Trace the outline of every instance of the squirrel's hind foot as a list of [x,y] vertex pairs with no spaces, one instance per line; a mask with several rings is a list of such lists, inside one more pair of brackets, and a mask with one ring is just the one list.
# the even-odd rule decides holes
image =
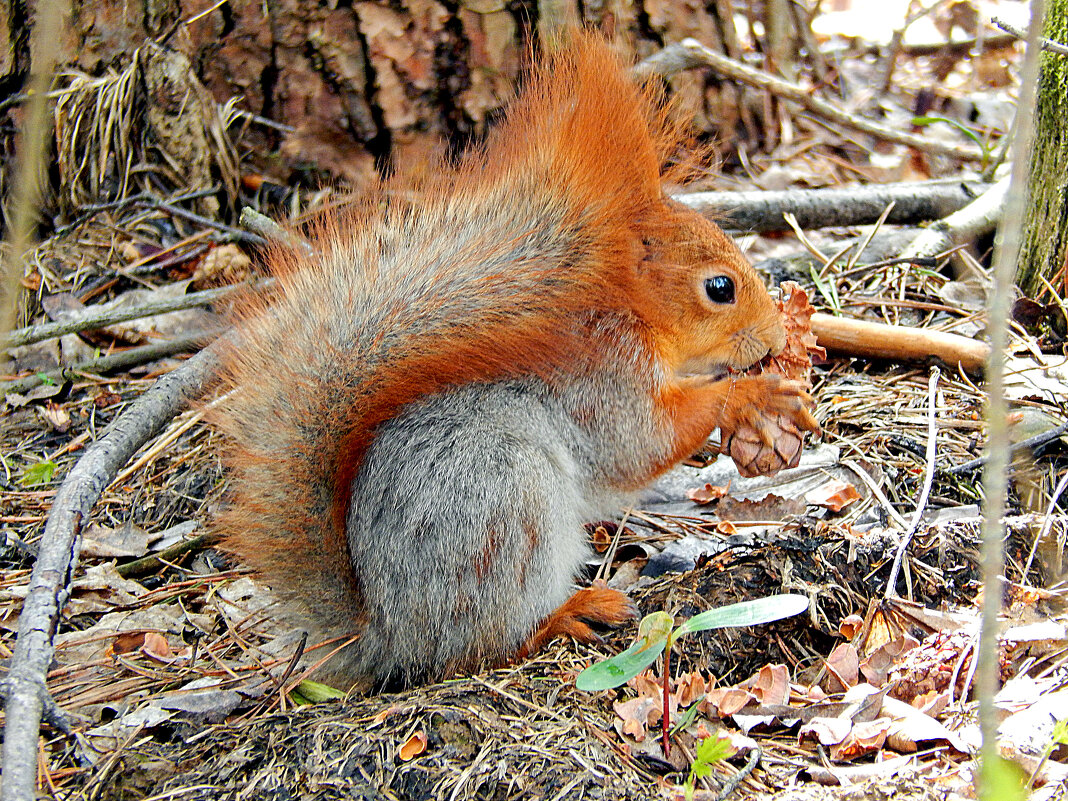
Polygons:
[[551,640],[561,636],[567,636],[579,642],[598,643],[603,641],[590,625],[595,624],[615,628],[638,616],[638,609],[628,596],[620,591],[608,588],[602,581],[596,581],[593,586],[579,590],[544,620],[517,653],[515,659],[520,660],[541,649]]

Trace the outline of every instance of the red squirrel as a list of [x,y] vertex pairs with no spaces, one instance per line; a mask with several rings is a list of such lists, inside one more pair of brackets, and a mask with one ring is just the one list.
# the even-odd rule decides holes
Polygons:
[[772,376],[736,374],[784,346],[784,329],[771,297],[736,246],[718,227],[664,195],[660,166],[679,145],[679,134],[653,92],[636,86],[606,43],[582,34],[563,51],[546,57],[487,143],[411,182],[389,181],[357,210],[329,215],[311,235],[312,253],[278,248],[269,260],[279,286],[269,299],[251,301],[242,317],[240,339],[224,358],[225,397],[214,408],[214,425],[223,433],[231,496],[219,519],[227,550],[260,573],[302,628],[341,647],[325,667],[327,680],[368,689],[426,681],[530,652],[558,634],[592,642],[592,624],[619,625],[635,614],[626,595],[606,587],[572,588],[589,554],[584,524],[615,514],[635,491],[698,449],[714,429],[764,431],[777,415],[806,430],[816,427],[801,386]]

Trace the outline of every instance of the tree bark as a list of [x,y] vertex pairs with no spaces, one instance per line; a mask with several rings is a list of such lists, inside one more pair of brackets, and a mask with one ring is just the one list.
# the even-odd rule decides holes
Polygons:
[[[1026,295],[1033,298],[1043,293],[1046,281],[1050,282],[1062,297],[1068,296],[1068,278],[1064,276],[1068,245],[1068,128],[1064,125],[1068,117],[1068,60],[1064,56],[1046,51],[1042,56],[1037,96],[1034,139],[1030,165],[1028,210],[1025,221],[1023,239],[1017,271],[1017,283]],[[1068,43],[1068,0],[1048,0],[1043,35],[1057,42]]]
[[[324,3],[319,0],[273,0],[221,4],[214,0],[73,0],[63,42],[72,67],[94,77],[128,66],[130,55],[151,40],[183,54],[218,104],[237,97],[237,108],[246,113],[241,141],[247,152],[264,156],[245,161],[284,181],[310,169],[357,184],[390,163],[402,167],[443,142],[457,148],[482,135],[508,103],[538,42],[576,25],[603,30],[626,57],[638,61],[667,43],[694,37],[717,52],[737,58],[741,55],[729,0],[694,3],[684,0],[354,0],[350,3]],[[759,149],[766,129],[760,106],[738,101],[760,94],[720,78],[708,70],[695,69],[668,78],[671,90],[694,115],[694,125],[722,144],[720,157],[726,157],[742,142]],[[0,8],[0,103],[21,87],[31,56],[24,44],[34,5],[30,0],[11,0]]]

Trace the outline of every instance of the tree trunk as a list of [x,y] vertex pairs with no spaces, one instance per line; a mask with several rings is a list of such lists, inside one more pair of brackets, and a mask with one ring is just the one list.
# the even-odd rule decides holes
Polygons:
[[[213,0],[73,0],[64,39],[70,66],[93,77],[125,68],[150,39],[187,57],[193,72],[219,104],[234,98],[243,112],[245,163],[285,182],[294,172],[319,171],[308,178],[313,183],[342,177],[357,185],[390,162],[402,166],[443,141],[456,148],[481,135],[507,104],[538,41],[577,24],[606,31],[626,58],[641,59],[668,43],[692,36],[718,52],[740,57],[730,0],[394,0],[354,0],[350,4],[317,0],[264,0],[221,4]],[[705,71],[693,70],[670,78],[671,90],[694,115],[694,125],[721,145],[720,157],[728,157],[741,141],[759,150],[766,125],[761,110],[739,102],[745,91]],[[0,102],[19,90],[28,69],[27,26],[32,23],[33,0],[0,1]]]
[[[1066,257],[1068,253],[1068,130],[1065,123],[1068,118],[1068,59],[1059,54],[1045,51],[1042,56],[1037,98],[1034,141],[1030,165],[1029,202],[1016,281],[1026,296],[1034,298],[1045,292],[1044,280],[1050,282],[1062,297],[1068,297],[1068,280],[1065,276]],[[1048,0],[1044,28],[1044,36],[1060,43],[1068,42],[1068,0]]]

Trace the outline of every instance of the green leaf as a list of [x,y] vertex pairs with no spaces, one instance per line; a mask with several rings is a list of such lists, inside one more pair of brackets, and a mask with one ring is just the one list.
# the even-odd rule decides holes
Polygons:
[[979,801],[1026,801],[1028,795],[1025,785],[1026,778],[1018,766],[1011,762],[999,756],[990,761],[985,760],[980,764]]
[[945,123],[956,129],[971,139],[985,152],[987,149],[978,135],[971,129],[957,121],[949,118],[936,116],[921,116],[913,118],[912,123],[918,126],[925,126],[939,122]]
[[634,644],[618,655],[594,664],[582,671],[576,679],[576,687],[581,690],[592,692],[618,687],[644,670],[663,652],[673,625],[673,618],[665,612],[661,611],[645,616],[640,623],[638,634]]
[[809,600],[806,596],[791,594],[782,594],[712,609],[694,616],[682,624],[674,633],[675,638],[689,633],[727,627],[739,627],[766,623],[796,615],[807,610],[809,606]]
[[34,375],[40,380],[42,384],[49,386],[55,386],[56,382],[47,374],[43,372],[39,372]]
[[700,703],[706,696],[706,694],[702,694],[671,727],[669,734],[673,735],[679,731],[684,729],[690,725],[696,716]]
[[51,481],[57,466],[55,462],[51,461],[42,461],[26,469],[18,482],[23,486],[35,486],[47,483]]
[[325,684],[309,680],[304,680],[298,684],[294,691],[289,694],[292,696],[294,692],[298,694],[309,703],[320,703],[337,699],[343,699],[348,695],[344,692]]
[[1055,723],[1052,738],[1053,744],[1060,745],[1068,745],[1068,718],[1064,719],[1058,720]]
[[717,735],[712,735],[701,740],[696,749],[695,761],[691,766],[691,773],[697,778],[703,778],[710,774],[713,766],[718,762],[733,756],[736,750],[731,743],[729,737],[721,737]]

